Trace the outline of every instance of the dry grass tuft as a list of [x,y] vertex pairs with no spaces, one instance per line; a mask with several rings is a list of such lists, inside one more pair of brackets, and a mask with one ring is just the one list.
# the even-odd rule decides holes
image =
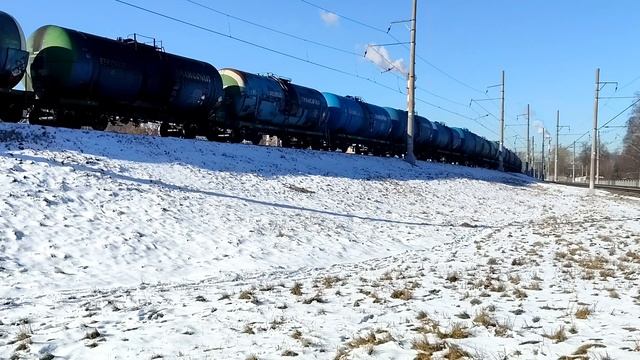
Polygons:
[[599,272],[600,277],[605,280],[608,278],[615,278],[616,276],[616,274],[614,270],[612,269],[604,269]]
[[480,299],[474,298],[470,301],[471,305],[479,305],[483,302]]
[[518,299],[524,299],[528,297],[527,293],[523,289],[517,288],[515,290],[514,288],[513,295]]
[[496,325],[494,330],[494,334],[499,337],[506,337],[513,328],[513,322],[512,322],[507,319],[501,322],[499,320]]
[[557,343],[562,342],[568,339],[567,335],[566,335],[564,326],[560,326],[555,332],[548,334],[550,333],[544,333],[542,336],[555,341]]
[[591,270],[601,270],[605,268],[608,263],[608,261],[605,257],[601,256],[593,256],[595,257],[590,257],[584,258],[579,260],[579,265],[586,269]]
[[259,360],[257,356],[254,354],[252,354],[248,356],[247,355],[246,360]]
[[303,304],[311,304],[315,302],[320,304],[327,303],[327,301],[323,298],[321,293],[319,292],[313,296],[309,298],[303,300]]
[[433,354],[437,352],[441,351],[445,349],[445,345],[441,343],[431,343],[426,335],[416,339],[413,339],[411,343],[414,350],[418,351],[418,356],[415,358],[418,360],[430,360]]
[[602,348],[606,347],[606,346],[599,344],[592,344],[588,343],[580,346],[572,355],[587,355],[590,348]]
[[497,326],[497,323],[489,313],[486,309],[483,309],[477,313],[472,322],[477,325],[481,325],[487,328]]
[[436,334],[439,338],[444,339],[450,338],[453,339],[462,339],[467,338],[471,335],[467,327],[462,323],[454,323],[448,331],[442,331],[438,328],[436,330]]
[[383,273],[379,280],[382,281],[389,281],[393,280],[393,272],[391,271],[385,271],[387,272]]
[[86,332],[84,339],[95,339],[101,336],[100,332],[96,329],[95,328]]
[[541,283],[537,281],[532,281],[529,285],[524,287],[525,289],[530,290],[538,291],[542,290]]
[[251,324],[246,324],[243,329],[242,332],[243,333],[252,335],[256,333],[255,332]]
[[510,281],[513,285],[517,285],[520,284],[521,280],[521,277],[517,274],[513,275],[509,275],[508,277],[509,283]]
[[238,298],[242,300],[249,300],[253,299],[254,295],[254,294],[253,290],[245,290],[241,292],[240,293],[238,297]]
[[447,345],[449,349],[447,353],[444,358],[448,360],[457,360],[465,358],[470,358],[470,354],[457,345],[453,344],[447,344]]
[[413,330],[423,333],[429,333],[436,332],[439,327],[439,322],[435,319],[431,318],[429,314],[424,311],[420,311],[416,318],[421,322],[421,326],[420,326]]
[[302,296],[302,284],[299,282],[295,282],[293,286],[291,287],[290,292],[292,295],[297,296]]
[[353,339],[347,343],[347,346],[351,348],[369,347],[373,347],[379,345],[395,340],[388,331],[384,330],[378,330],[375,332],[371,331],[366,334],[362,336],[358,336]]
[[342,280],[340,277],[334,276],[327,276],[322,279],[322,285],[326,288],[332,288],[334,285]]
[[593,312],[594,311],[590,308],[586,306],[581,306],[576,310],[575,315],[576,318],[579,319],[583,320],[588,318]]
[[458,272],[450,272],[452,273],[448,273],[446,277],[446,280],[453,283],[454,282],[456,282],[460,280],[460,276]]
[[14,341],[13,341],[8,344],[11,344],[26,340],[30,340],[31,336],[32,336],[33,332],[30,326],[26,324],[24,324],[19,327],[18,332]]
[[348,358],[349,352],[344,348],[338,348],[334,357],[334,360],[343,360]]
[[282,353],[282,357],[283,356],[293,357],[298,356],[298,353],[294,352],[295,351],[288,349],[290,350],[286,350]]
[[504,292],[506,289],[506,285],[502,282],[498,282],[496,283],[492,283],[491,287],[489,289],[490,291],[495,292]]
[[398,289],[394,290],[391,294],[391,298],[395,299],[399,299],[407,301],[413,298],[413,294],[412,290],[408,288],[403,288],[405,289]]
[[270,323],[270,329],[274,330],[278,328],[279,326],[283,325],[286,321],[284,317],[278,317],[280,318],[273,319]]

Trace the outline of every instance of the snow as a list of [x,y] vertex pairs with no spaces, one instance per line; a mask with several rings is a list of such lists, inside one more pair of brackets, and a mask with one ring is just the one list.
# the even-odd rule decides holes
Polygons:
[[[425,337],[438,346],[432,358],[443,358],[458,346],[472,358],[489,359],[506,357],[552,359],[573,354],[583,344],[595,345],[585,351],[591,356],[609,355],[617,359],[636,358],[640,349],[640,200],[599,191],[591,197],[582,189],[533,182],[525,176],[421,161],[415,168],[397,159],[86,131],[0,123],[0,358],[39,359],[49,354],[66,359],[244,359],[253,354],[259,359],[279,359],[288,351],[298,354],[295,358],[412,359],[418,354],[412,343]],[[457,340],[446,336],[456,324],[469,334]],[[545,337],[563,327],[567,340],[559,341]],[[583,320],[576,315],[577,310],[590,312]],[[302,294],[291,292],[297,282]]]

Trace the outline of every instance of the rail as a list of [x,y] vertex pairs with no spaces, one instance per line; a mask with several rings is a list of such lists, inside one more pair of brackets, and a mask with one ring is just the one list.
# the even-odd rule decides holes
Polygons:
[[[638,186],[638,180],[618,180],[618,184],[614,183],[617,181],[606,181],[600,180],[600,183],[594,185],[596,189],[609,190],[617,192],[625,193],[632,194],[639,194],[634,196],[640,196],[640,186]],[[590,186],[588,182],[580,181],[573,182],[569,181],[556,181],[558,182],[548,181],[551,183],[570,186],[581,187],[586,187]],[[630,185],[618,185],[620,184],[632,184]]]
[[[596,185],[618,186],[621,187],[631,187],[640,188],[640,179],[634,179],[614,180],[600,179],[596,181]],[[574,181],[570,178],[559,178],[558,182],[565,183],[589,184],[589,179],[579,178]]]

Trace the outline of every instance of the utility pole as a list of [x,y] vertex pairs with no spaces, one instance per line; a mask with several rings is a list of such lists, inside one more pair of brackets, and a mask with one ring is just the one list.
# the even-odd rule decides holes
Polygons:
[[595,192],[595,169],[597,140],[596,138],[597,134],[598,122],[598,106],[600,86],[600,68],[597,68],[596,71],[595,91],[594,112],[594,117],[592,135],[592,148],[591,152],[589,189],[590,194]]
[[599,184],[599,180],[600,160],[600,130],[598,129],[596,133],[596,145],[597,143],[596,150],[596,184]]
[[415,107],[415,58],[416,34],[417,0],[413,0],[411,26],[410,58],[410,66],[408,84],[408,107],[407,130],[407,147],[405,160],[412,165],[415,165],[416,159],[414,153],[414,129]]
[[540,171],[541,177],[543,182],[544,180],[544,159],[546,155],[545,156],[544,149],[544,143],[545,137],[544,139],[544,134],[546,130],[543,127],[542,129],[542,152],[541,156],[542,160],[542,165],[540,169]]
[[530,135],[530,106],[531,105],[527,104],[527,132],[526,130],[527,143],[526,166],[526,173],[530,172],[529,171],[529,165],[531,160],[530,151],[530,141],[529,143]]
[[559,142],[560,118],[560,114],[558,109],[557,111],[556,132],[556,146],[555,150],[554,169],[554,182],[558,182],[558,158]]
[[573,151],[572,168],[572,182],[575,182],[575,161],[576,147],[576,143],[574,140],[573,147]]
[[531,138],[531,155],[532,171],[533,177],[536,178],[536,174],[535,155],[535,138],[533,135]]
[[504,171],[504,129],[505,129],[504,125],[505,91],[505,72],[503,69],[502,73],[501,90],[501,107],[500,130],[500,137],[499,160],[499,171]]
[[547,172],[547,178],[550,179],[552,178],[551,168],[552,156],[552,139],[551,134],[548,138],[548,142],[547,159],[548,163]]

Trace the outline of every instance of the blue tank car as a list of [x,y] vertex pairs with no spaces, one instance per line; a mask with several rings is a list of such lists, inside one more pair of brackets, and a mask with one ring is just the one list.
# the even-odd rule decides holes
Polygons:
[[236,120],[244,120],[254,123],[269,125],[281,129],[287,128],[294,130],[319,131],[324,132],[327,115],[327,104],[324,97],[319,91],[291,83],[289,80],[270,75],[264,76],[227,68],[220,71],[223,83],[225,101],[228,111],[227,115]]
[[452,137],[450,129],[444,125],[438,122],[432,122],[433,129],[432,146],[436,149],[445,151],[449,149],[452,139]]
[[491,149],[490,144],[486,139],[482,137],[478,137],[478,141],[481,145],[481,149],[479,153],[479,157],[482,158],[486,158],[490,157],[490,155]]
[[[133,39],[122,39],[114,40],[56,26],[43,26],[31,35],[28,42],[30,52],[29,75],[26,88],[33,89],[44,107],[54,110],[63,109],[57,114],[65,117],[64,122],[69,126],[78,126],[88,113],[107,114],[116,114],[133,118],[141,117],[153,120],[168,118],[172,123],[183,124],[196,121],[207,121],[222,97],[222,83],[218,71],[208,63],[164,52],[161,48],[141,43]],[[99,120],[94,127],[107,127],[105,123]]]
[[392,122],[392,130],[390,134],[390,140],[395,143],[402,144],[406,142],[407,130],[407,119],[408,115],[406,111],[386,107],[385,109],[389,115]]
[[471,157],[476,155],[476,144],[477,142],[475,134],[471,133],[469,130],[460,128],[452,128],[452,131],[456,133],[461,139],[461,144],[459,150],[462,155],[466,156]]
[[28,58],[28,53],[26,50],[26,43],[24,35],[21,28],[15,19],[7,13],[0,11],[0,88],[11,89],[19,83],[23,76],[27,66]]
[[388,112],[383,108],[375,105],[369,104],[357,98],[351,97],[345,97],[329,93],[323,93],[329,108],[328,115],[328,128],[333,134],[350,136],[378,140],[388,140],[392,130],[393,124],[392,120]]
[[459,152],[463,144],[461,135],[457,132],[450,128],[444,125],[442,126],[446,128],[448,128],[447,129],[451,135],[451,141],[447,150],[451,152]]
[[432,143],[432,139],[434,134],[433,127],[432,123],[427,119],[421,116],[415,116],[414,137],[414,144],[418,146],[423,146],[427,147]]

